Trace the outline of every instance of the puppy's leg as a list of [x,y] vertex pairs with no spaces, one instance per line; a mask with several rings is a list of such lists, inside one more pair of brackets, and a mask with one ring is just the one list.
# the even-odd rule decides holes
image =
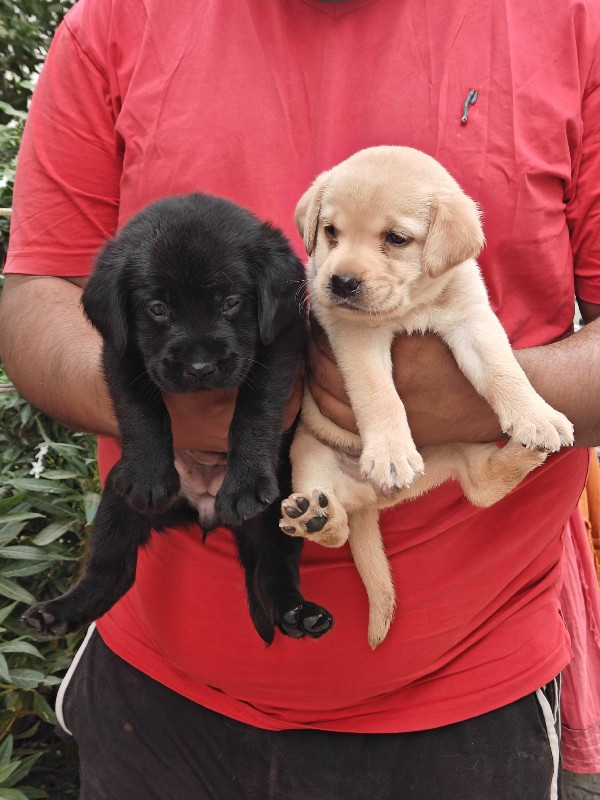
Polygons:
[[[262,513],[234,528],[240,560],[244,569],[250,614],[254,625],[261,638],[269,645],[273,640],[275,624],[284,633],[295,638],[307,635],[313,638],[318,638],[328,631],[333,623],[331,615],[325,608],[304,598],[299,588],[299,566],[303,541],[285,536],[279,529],[279,503],[275,502]],[[284,436],[281,444],[277,480],[283,494],[291,491],[291,467],[289,457],[291,435],[289,431]]]
[[[423,461],[413,441],[404,408],[393,381],[391,355],[392,331],[383,326],[379,328],[365,328],[357,324],[347,325],[337,320],[327,325],[328,335],[339,365],[357,422],[363,444],[363,449],[360,464],[363,477],[373,481],[383,494],[392,493],[398,489],[411,484],[416,475],[423,472]],[[373,402],[374,390],[377,394],[377,401]]]
[[417,477],[411,486],[403,489],[393,495],[379,498],[378,508],[386,508],[421,496],[449,480],[453,480],[459,483],[467,499],[476,506],[487,507],[497,502],[520,483],[530,471],[543,464],[547,457],[547,452],[527,449],[514,441],[501,448],[492,443],[456,443],[432,447],[425,447],[420,450],[425,464],[425,473]]
[[369,507],[351,514],[349,519],[351,532],[349,541],[355,564],[367,592],[369,603],[369,615],[368,638],[370,646],[374,649],[385,639],[393,618],[396,602],[395,590],[388,560],[385,552],[378,521],[378,511],[376,507]]
[[302,547],[302,541],[284,536],[278,528],[278,508],[275,504],[265,512],[234,529],[239,550],[240,560],[244,568],[250,613],[255,627],[262,639],[269,645],[273,639],[275,625],[288,636],[298,638],[308,635],[312,638],[318,638],[326,633],[333,626],[333,618],[327,609],[304,598],[299,588],[299,564]]
[[474,387],[488,402],[498,416],[502,430],[516,441],[529,448],[538,448],[552,452],[573,444],[573,426],[567,418],[544,401],[535,391],[515,358],[506,335],[500,323],[487,304],[481,303],[472,307],[469,319],[457,320],[440,333],[451,349],[459,366]]
[[373,502],[376,498],[371,487],[357,480],[353,481],[341,472],[339,458],[334,450],[314,437],[300,421],[291,449],[293,494],[282,501],[280,527],[286,535],[304,537],[327,547],[340,547],[347,541],[349,533],[347,508],[359,506],[363,494],[370,489]]
[[514,488],[534,469],[543,464],[547,457],[547,451],[529,449],[517,442],[511,441],[501,448],[491,444],[466,444],[454,445],[456,456],[453,466],[455,477],[460,483],[467,499],[474,505],[481,507],[488,507],[499,501]]
[[159,512],[165,509],[176,495],[180,485],[179,477],[174,465],[174,458],[170,419],[159,390],[147,374],[140,356],[130,348],[121,358],[111,346],[105,343],[103,350],[103,364],[107,383],[114,405],[122,440],[122,456],[113,474],[114,490],[127,499],[130,505],[139,511]]
[[116,466],[108,477],[92,530],[87,560],[82,577],[70,590],[56,599],[35,604],[26,611],[22,617],[23,622],[39,633],[52,636],[66,634],[96,619],[110,609],[114,604],[131,586],[135,577],[138,547],[146,543],[150,535],[150,524],[143,515],[136,511],[120,496],[113,490],[112,479]]
[[271,344],[259,348],[253,369],[240,387],[229,434],[227,472],[216,498],[215,508],[218,516],[224,523],[234,526],[260,513],[280,497],[277,475],[278,458],[282,436],[284,411],[301,361],[304,345],[303,322],[289,326]]
[[[515,442],[510,442],[501,449],[494,444],[456,444],[421,449],[425,464],[425,475],[418,476],[410,487],[404,489],[393,497],[381,500],[380,507],[402,502],[426,493],[449,479],[458,480],[468,500],[475,505],[485,507],[497,502],[516,486],[527,474],[545,461],[548,453],[527,449]],[[377,509],[371,506],[349,514],[350,545],[356,566],[365,586],[369,600],[369,620],[368,639],[372,648],[376,648],[386,637],[393,617],[396,601],[393,580],[380,533]]]

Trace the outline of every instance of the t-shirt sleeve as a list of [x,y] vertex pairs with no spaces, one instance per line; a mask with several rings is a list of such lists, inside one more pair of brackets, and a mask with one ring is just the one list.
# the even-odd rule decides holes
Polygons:
[[575,272],[575,291],[578,298],[591,303],[600,303],[600,58],[596,57],[594,65],[589,75],[582,103],[582,134],[579,162],[575,173],[574,190],[566,205],[567,220],[570,228]]
[[115,231],[118,217],[120,180],[122,169],[121,143],[115,133],[116,111],[108,80],[100,65],[92,60],[73,34],[68,15],[57,31],[33,97],[18,158],[9,246],[5,272],[40,275],[81,276],[90,272],[94,257],[104,240]]

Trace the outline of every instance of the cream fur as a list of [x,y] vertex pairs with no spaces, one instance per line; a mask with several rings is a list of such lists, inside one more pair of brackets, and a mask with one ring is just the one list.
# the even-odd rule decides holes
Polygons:
[[[484,243],[478,208],[440,164],[422,152],[405,147],[376,147],[361,151],[319,177],[297,204],[296,222],[309,254],[308,277],[312,310],[327,333],[345,383],[361,437],[343,431],[321,415],[308,389],[305,394],[301,423],[292,448],[294,494],[282,503],[281,528],[290,535],[304,536],[327,546],[339,546],[348,541],[369,598],[369,642],[373,648],[382,642],[390,628],[395,604],[395,592],[378,525],[378,510],[422,494],[448,480],[458,480],[469,501],[483,507],[498,501],[552,452],[573,443],[573,426],[563,415],[552,408],[534,391],[513,355],[506,334],[489,305],[487,294],[475,259]],[[497,414],[503,430],[512,440],[505,448],[482,444],[458,444],[417,450],[392,376],[391,345],[394,334],[435,332],[448,344],[460,368]],[[350,276],[361,282],[358,291],[343,299],[330,290],[332,276]],[[389,232],[408,241],[399,245],[390,241]]]

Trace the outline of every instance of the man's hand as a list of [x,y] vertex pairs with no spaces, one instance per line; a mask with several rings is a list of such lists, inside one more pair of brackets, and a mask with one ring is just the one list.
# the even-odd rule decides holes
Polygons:
[[[171,418],[174,448],[195,451],[226,452],[229,429],[233,415],[237,392],[206,391],[189,394],[167,395],[164,398]],[[287,404],[284,420],[284,429],[290,428],[299,412],[303,393],[303,370],[299,370],[293,389]]]

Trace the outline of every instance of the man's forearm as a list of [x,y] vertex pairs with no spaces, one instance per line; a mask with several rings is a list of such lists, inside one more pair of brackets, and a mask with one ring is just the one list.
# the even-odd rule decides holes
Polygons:
[[5,277],[5,285],[0,306],[0,355],[8,374],[19,391],[33,404],[71,429],[116,436],[118,431],[110,400],[100,367],[101,338],[84,317],[80,306],[81,288],[62,278],[10,275]]
[[600,446],[600,319],[596,319],[572,336],[550,345],[518,351],[515,354],[535,389],[553,406],[564,413],[575,424],[575,446]]
[[[600,368],[600,318],[590,323],[574,335],[549,345],[514,351],[515,357],[538,393],[552,406],[566,415],[575,426],[575,446],[594,446],[600,444]],[[409,415],[412,408],[418,428],[415,434],[420,444],[441,443],[428,441],[430,437],[441,438],[445,441],[462,434],[467,441],[492,440],[503,438],[496,418],[489,406],[467,386],[460,375],[452,375],[454,367],[450,353],[440,354],[439,359],[441,363],[447,358],[450,363],[439,365],[442,378],[434,390],[430,401],[425,402],[408,386],[406,399]],[[429,431],[423,414],[437,405],[445,409],[438,413],[440,425]],[[402,370],[396,361],[399,389],[403,383]],[[444,416],[447,426],[444,433]],[[414,376],[414,365],[410,371]]]
[[[497,441],[504,438],[494,412],[476,392],[459,369],[450,351],[442,341],[433,335],[396,338],[393,345],[394,381],[405,406],[414,441],[420,446],[441,444],[459,441]],[[600,331],[600,318],[572,336],[550,345],[517,351],[515,355],[534,387],[548,403],[564,413],[575,425],[575,442],[577,446],[594,446],[600,444]],[[318,334],[311,348],[312,366],[311,390],[322,412],[343,428],[358,432],[339,373],[331,361],[326,347]],[[373,387],[374,403],[378,388]]]

